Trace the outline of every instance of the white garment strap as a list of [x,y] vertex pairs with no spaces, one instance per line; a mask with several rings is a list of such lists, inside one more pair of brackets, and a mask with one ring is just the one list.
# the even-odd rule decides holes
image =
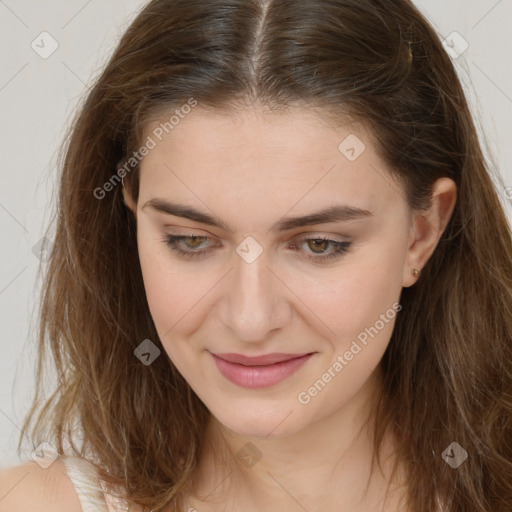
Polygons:
[[127,511],[140,512],[141,508],[134,505],[130,506],[127,500],[117,496],[99,477],[96,469],[94,465],[85,459],[75,456],[62,456],[63,460],[66,466],[69,477],[73,483],[81,503],[83,512],[123,512]]
[[67,473],[74,486],[82,507],[82,512],[109,512],[103,491],[100,485],[96,468],[91,463],[86,460],[76,456],[69,456],[61,456],[67,470]]

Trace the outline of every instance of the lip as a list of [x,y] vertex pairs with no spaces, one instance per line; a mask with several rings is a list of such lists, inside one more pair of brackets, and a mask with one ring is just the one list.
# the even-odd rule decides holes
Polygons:
[[278,353],[273,353],[256,356],[252,356],[252,357],[234,353],[219,353],[214,355],[228,362],[240,364],[248,366],[259,365],[269,365],[301,357],[302,356],[307,355],[307,353],[294,354]]
[[262,388],[274,385],[284,380],[294,373],[312,357],[315,353],[297,354],[288,354],[276,353],[253,357],[244,356],[240,354],[215,354],[211,353],[213,358],[220,373],[231,382],[242,387],[251,388]]

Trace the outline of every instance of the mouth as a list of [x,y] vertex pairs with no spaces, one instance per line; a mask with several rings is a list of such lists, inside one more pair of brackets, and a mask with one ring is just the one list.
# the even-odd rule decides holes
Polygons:
[[296,354],[274,353],[266,354],[258,356],[246,356],[241,354],[229,353],[219,353],[215,354],[212,354],[226,361],[247,366],[265,365],[269,365],[294,359],[301,357],[309,354],[305,353]]
[[301,368],[315,354],[315,352],[303,354],[287,354],[277,353],[251,357],[238,354],[211,354],[220,373],[231,382],[239,386],[247,388],[262,388],[274,385],[286,379]]

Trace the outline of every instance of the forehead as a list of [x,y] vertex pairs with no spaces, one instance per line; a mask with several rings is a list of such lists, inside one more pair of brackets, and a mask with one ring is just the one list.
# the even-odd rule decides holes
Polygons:
[[324,203],[337,204],[341,202],[374,211],[389,207],[390,203],[403,202],[403,192],[377,153],[373,136],[364,126],[341,120],[335,126],[329,119],[304,108],[270,113],[257,108],[242,109],[234,113],[204,110],[198,106],[186,115],[169,122],[172,112],[146,125],[142,140],[152,139],[154,146],[141,162],[141,194],[147,199],[156,195],[176,199],[188,199],[198,206],[200,198],[212,204],[222,203],[260,205],[273,205],[286,212],[297,204],[297,210],[305,211]]
[[[193,147],[199,151],[197,157],[207,153],[213,153],[229,149],[223,156],[237,158],[253,153],[260,158],[267,156],[283,154],[296,159],[321,158],[323,153],[330,153],[337,148],[341,135],[357,134],[360,139],[365,138],[369,135],[362,126],[340,119],[336,126],[326,117],[309,109],[296,108],[277,111],[270,111],[259,108],[241,108],[233,112],[218,110],[207,110],[197,107],[181,118],[171,115],[165,115],[147,124],[144,130],[144,136],[153,136],[163,153],[167,147],[175,153],[182,148]],[[264,154],[259,153],[261,148],[266,149]],[[167,122],[173,117],[172,123]]]

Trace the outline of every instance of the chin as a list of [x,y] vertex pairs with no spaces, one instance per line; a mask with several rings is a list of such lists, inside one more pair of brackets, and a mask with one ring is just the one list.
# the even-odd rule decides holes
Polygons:
[[232,407],[239,412],[237,415],[229,414],[230,411],[221,411],[218,415],[215,410],[210,410],[215,418],[222,426],[235,434],[240,436],[258,439],[265,439],[285,437],[295,433],[308,425],[307,419],[303,416],[299,416],[300,413],[304,414],[304,410],[302,406],[295,409],[289,409],[278,404],[275,410],[269,411],[268,407],[264,412],[261,408],[256,408],[252,410],[248,410],[242,407]]

